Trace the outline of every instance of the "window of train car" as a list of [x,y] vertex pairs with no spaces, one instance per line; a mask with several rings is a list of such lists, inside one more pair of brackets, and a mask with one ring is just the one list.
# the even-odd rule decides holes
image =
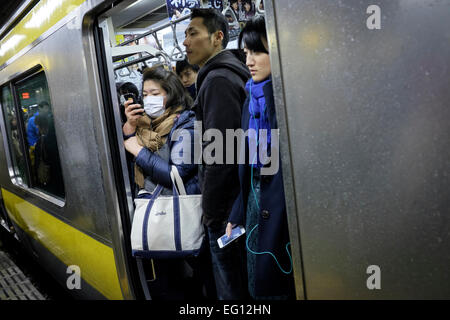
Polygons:
[[20,145],[20,141],[18,123],[16,111],[14,107],[13,96],[9,87],[5,85],[1,90],[1,103],[4,114],[5,124],[11,158],[12,166],[10,172],[12,179],[20,185],[27,185],[28,181],[25,169],[26,165],[23,150]]
[[22,122],[22,126],[25,131],[24,136],[25,150],[28,150],[29,159],[28,164],[31,180],[31,187],[36,188],[49,194],[62,199],[65,197],[64,185],[56,135],[53,115],[48,86],[45,73],[42,71],[16,83],[15,84],[19,105],[23,115],[17,120]]

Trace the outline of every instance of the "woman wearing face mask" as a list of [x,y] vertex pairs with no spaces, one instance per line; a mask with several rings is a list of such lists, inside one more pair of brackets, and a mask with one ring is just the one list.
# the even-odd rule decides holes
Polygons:
[[[158,183],[164,187],[162,194],[172,194],[172,182],[170,176],[170,167],[175,164],[184,183],[187,194],[200,194],[197,174],[198,167],[194,163],[193,152],[188,155],[189,163],[183,163],[183,153],[193,150],[195,113],[189,110],[192,100],[176,75],[160,66],[145,70],[143,74],[143,106],[128,101],[124,103],[127,120],[123,127],[126,150],[135,157],[135,181],[140,193],[144,190],[152,193]],[[153,299],[173,300],[184,299],[188,297],[202,298],[202,290],[201,286],[205,286],[208,293],[213,292],[209,285],[213,283],[211,267],[207,263],[209,259],[205,250],[199,257],[185,260],[177,259],[164,260],[160,259],[153,261],[157,280],[149,283]],[[171,137],[176,129],[183,129],[190,133],[190,139],[181,138],[171,142]],[[191,266],[186,268],[186,261]],[[178,151],[172,152],[175,147]],[[193,271],[193,276],[188,274]]]
[[[260,16],[247,22],[239,37],[239,46],[243,44],[246,55],[246,63],[249,68],[252,77],[247,83],[246,88],[248,95],[242,110],[241,124],[244,131],[253,130],[258,134],[246,137],[244,141],[247,163],[239,165],[240,193],[233,206],[226,230],[228,237],[233,227],[240,225],[244,226],[246,231],[245,236],[247,256],[248,287],[251,297],[255,299],[288,299],[294,297],[294,288],[286,209],[281,168],[273,175],[261,175],[261,169],[263,165],[259,158],[259,150],[256,155],[249,152],[251,145],[264,148],[269,156],[273,159],[275,155],[271,155],[271,142],[278,137],[272,136],[271,130],[278,128],[277,123],[273,93],[270,62],[264,17]],[[261,138],[261,130],[267,130],[267,143]]]
[[[193,101],[186,92],[182,84],[174,73],[166,70],[161,65],[146,70],[143,74],[143,106],[128,101],[124,103],[127,120],[123,127],[123,132],[126,138],[125,145],[126,150],[136,157],[135,162],[135,182],[139,188],[152,192],[158,183],[165,187],[163,194],[171,193],[172,187],[170,176],[170,166],[183,160],[182,154],[171,154],[171,150],[179,143],[193,143],[193,134],[195,113],[189,110]],[[184,183],[188,194],[200,194],[197,178],[197,167],[192,159],[189,163],[177,164],[176,166]],[[185,129],[191,133],[191,141],[180,139],[176,141],[171,141],[171,137],[175,129]],[[190,150],[191,145],[182,148],[183,152]]]

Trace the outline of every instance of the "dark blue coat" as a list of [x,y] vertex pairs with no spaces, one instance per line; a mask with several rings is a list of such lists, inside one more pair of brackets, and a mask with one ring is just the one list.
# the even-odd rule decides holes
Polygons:
[[[190,163],[176,164],[179,173],[184,182],[187,194],[200,194],[200,190],[198,182],[198,166],[194,162],[194,129],[195,113],[189,110],[185,110],[180,114],[167,138],[167,143],[171,152],[170,162],[168,162],[156,154],[145,148],[140,151],[136,158],[136,163],[143,171],[145,176],[149,176],[152,181],[156,184],[160,184],[164,187],[170,189],[172,188],[172,182],[170,176],[171,165],[173,165],[174,157],[182,157],[182,154],[174,155],[172,151],[175,146],[182,144],[181,152],[190,152]],[[176,141],[171,141],[171,137],[176,129],[185,129],[190,135],[190,141],[181,138]]]
[[[285,199],[281,167],[281,163],[279,170],[275,175],[261,175],[261,195],[259,205],[260,209],[260,213],[258,217],[258,248],[251,248],[253,251],[260,252],[270,251],[275,255],[283,269],[287,271],[292,267],[286,250],[286,246],[289,240]],[[292,273],[288,275],[283,274],[270,254],[263,254],[261,255],[256,255],[256,268],[254,277],[256,278],[256,286],[254,291],[257,296],[267,296],[292,295],[294,291]],[[229,221],[236,224],[245,226],[247,202],[249,194],[251,191],[250,181],[251,167],[247,164],[239,165],[239,176],[241,191],[233,206]],[[270,123],[272,129],[278,129],[274,102],[272,84],[270,80],[263,88],[266,104],[266,110]],[[250,118],[249,107],[249,96],[244,104],[242,112],[242,129],[247,132]],[[246,153],[248,156],[248,142],[246,138],[245,145]],[[248,237],[250,230],[246,230],[246,237]]]

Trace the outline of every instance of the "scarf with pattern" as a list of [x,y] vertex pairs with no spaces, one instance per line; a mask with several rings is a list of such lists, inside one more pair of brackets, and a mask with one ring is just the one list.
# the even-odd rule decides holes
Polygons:
[[[180,106],[176,108],[169,108],[160,116],[154,119],[150,118],[146,113],[138,119],[136,133],[137,140],[139,144],[153,152],[156,152],[166,143],[168,135],[184,107]],[[140,188],[144,188],[145,179],[143,171],[139,166],[135,165],[135,182]]]

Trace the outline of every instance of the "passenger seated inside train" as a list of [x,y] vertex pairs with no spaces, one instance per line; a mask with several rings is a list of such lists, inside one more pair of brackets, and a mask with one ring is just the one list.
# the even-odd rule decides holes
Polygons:
[[[172,149],[179,144],[189,143],[189,145],[178,150],[190,150],[193,141],[195,113],[190,110],[192,99],[175,73],[167,70],[161,66],[156,66],[145,70],[143,74],[143,106],[128,100],[124,103],[127,120],[123,127],[126,150],[136,158],[134,167],[136,188],[136,197],[138,192],[153,192],[158,184],[164,187],[162,194],[172,195],[172,182],[170,176],[170,168],[177,162],[176,166],[185,186],[187,194],[199,194],[198,175],[198,167],[194,162],[192,153],[192,161],[188,164],[177,161],[177,157],[183,157],[182,153],[171,153]],[[164,299],[175,300],[187,298],[202,298],[203,286],[208,287],[208,278],[213,283],[208,251],[198,257],[187,259],[154,260],[156,280],[149,283],[153,299]],[[183,129],[189,131],[192,139],[188,140],[171,141],[171,137],[175,129]],[[207,289],[211,296],[216,288]],[[146,267],[151,267],[147,262]]]

